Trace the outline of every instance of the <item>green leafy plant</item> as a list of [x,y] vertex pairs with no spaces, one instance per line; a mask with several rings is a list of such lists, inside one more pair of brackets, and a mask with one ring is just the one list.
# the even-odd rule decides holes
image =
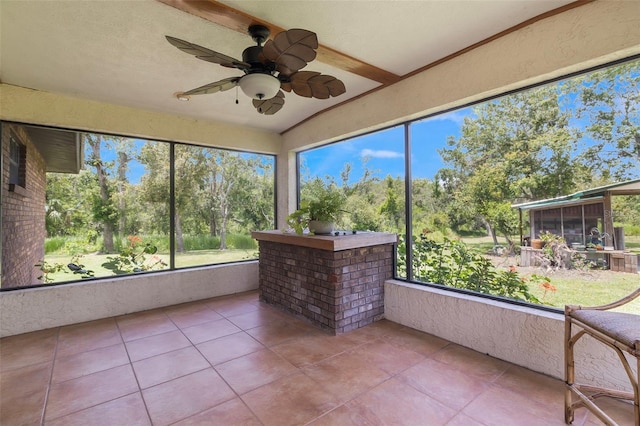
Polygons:
[[316,178],[307,184],[309,189],[309,197],[300,203],[300,208],[286,217],[287,225],[293,229],[298,234],[302,234],[308,226],[310,221],[335,222],[339,220],[342,213],[344,213],[344,206],[346,202],[346,197],[343,191],[333,182],[325,183],[321,178]]
[[[123,274],[163,269],[167,266],[166,262],[154,255],[157,251],[157,247],[149,243],[142,245],[143,241],[141,237],[135,236],[127,237],[128,242],[127,246],[122,248],[118,256],[109,256],[107,261],[101,265],[116,274]],[[147,255],[151,255],[148,259]]]
[[33,266],[39,268],[42,273],[37,279],[42,281],[45,283],[50,283],[54,281],[51,275],[58,272],[65,271],[65,265],[61,263],[52,263],[48,262],[43,259],[43,260]]
[[55,263],[51,263],[43,260],[33,266],[40,268],[42,275],[37,278],[45,283],[51,283],[55,281],[51,275],[60,272],[68,273],[68,270],[71,270],[73,274],[82,276],[80,278],[90,278],[94,277],[94,271],[86,269],[84,265],[80,263],[81,255],[74,255],[71,259],[70,263],[66,265],[57,262]]
[[[413,238],[413,275],[416,280],[484,293],[534,303],[541,303],[529,290],[529,284],[526,278],[520,276],[514,267],[504,270],[497,269],[488,258],[472,251],[462,242],[445,238],[441,243],[429,238],[424,234]],[[399,256],[398,263],[399,275],[406,274],[406,246],[404,240],[401,236],[398,249]],[[547,277],[539,277],[535,279],[549,281]]]

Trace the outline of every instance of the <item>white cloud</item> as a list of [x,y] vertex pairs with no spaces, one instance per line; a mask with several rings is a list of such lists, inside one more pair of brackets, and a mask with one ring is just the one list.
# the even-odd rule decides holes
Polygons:
[[443,114],[439,114],[429,118],[428,120],[439,121],[451,121],[459,125],[463,125],[465,117],[474,117],[473,112],[464,110],[466,111],[455,111],[448,113]]
[[383,158],[403,158],[405,154],[398,152],[383,150],[378,150],[364,149],[360,152],[362,157]]

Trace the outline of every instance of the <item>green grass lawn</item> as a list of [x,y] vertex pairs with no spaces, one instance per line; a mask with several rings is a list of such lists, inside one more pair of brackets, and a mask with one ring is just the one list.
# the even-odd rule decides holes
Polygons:
[[[556,291],[547,291],[539,285],[530,285],[529,290],[546,305],[563,309],[566,304],[571,304],[587,306],[596,306],[612,302],[626,296],[640,286],[640,274],[617,272],[606,270],[564,270],[546,271],[537,267],[522,268],[518,267],[518,272],[523,276],[529,278],[534,274],[547,276]],[[493,240],[489,237],[463,237],[463,242],[484,254],[490,253],[493,247]],[[507,268],[512,265],[519,265],[519,256],[491,257],[498,268]],[[625,236],[625,246],[627,250],[640,254],[640,236]],[[621,311],[632,312],[640,314],[640,299],[620,309]],[[506,240],[498,238],[500,243],[506,245]]]
[[[640,287],[640,274],[636,274],[604,270],[582,271],[570,270],[550,272],[546,274],[538,268],[531,267],[527,268],[519,268],[520,274],[528,277],[535,273],[539,275],[543,274],[550,279],[550,282],[556,290],[546,292],[541,285],[530,285],[530,291],[546,305],[564,309],[565,304],[570,304],[588,306],[595,306],[609,303],[620,299]],[[619,309],[621,311],[640,314],[640,300],[637,300]]]
[[[228,249],[223,251],[217,250],[209,250],[195,251],[176,255],[176,268],[231,262],[257,258],[257,250]],[[117,256],[114,254],[89,254],[81,257],[79,262],[87,269],[93,271],[96,277],[114,276],[113,272],[101,266],[107,261],[107,257]],[[79,279],[79,276],[71,273],[69,269],[65,267],[63,271],[48,275],[55,282],[59,282]],[[65,265],[71,262],[71,255],[57,255],[46,255],[44,260],[50,264],[59,263]],[[169,261],[169,254],[157,254],[156,256],[162,260],[168,265]]]

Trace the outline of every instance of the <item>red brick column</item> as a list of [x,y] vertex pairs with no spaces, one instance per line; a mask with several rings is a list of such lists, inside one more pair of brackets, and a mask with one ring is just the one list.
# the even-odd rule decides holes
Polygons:
[[268,241],[259,241],[260,252],[259,285],[260,299],[294,315],[305,318],[321,328],[336,334],[359,328],[382,318],[384,311],[384,281],[393,277],[393,244],[386,244],[332,251]]

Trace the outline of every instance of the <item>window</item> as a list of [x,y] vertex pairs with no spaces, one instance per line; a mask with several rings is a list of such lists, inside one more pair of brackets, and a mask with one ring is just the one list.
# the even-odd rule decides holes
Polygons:
[[[481,295],[556,308],[569,304],[598,305],[619,299],[637,287],[637,274],[624,274],[610,270],[612,256],[602,253],[580,252],[591,232],[602,232],[606,227],[624,231],[624,257],[632,260],[640,255],[640,169],[637,140],[640,134],[640,62],[637,58],[578,75],[408,123],[402,126],[365,135],[300,153],[300,198],[305,199],[305,185],[309,178],[318,177],[340,183],[347,193],[359,194],[361,203],[351,200],[344,226],[369,230],[399,232],[397,276],[414,282],[474,292]],[[620,196],[611,196],[611,207],[596,203],[577,206],[550,207],[531,216],[518,214],[515,204],[564,197],[619,182],[632,182]],[[538,252],[540,266],[520,267],[521,237],[538,238],[542,230],[549,241],[546,249]],[[553,247],[578,248],[564,257],[553,251]],[[409,193],[405,202],[405,178],[411,176]],[[567,258],[573,270],[559,267]],[[553,239],[563,235],[567,238],[555,246]],[[406,171],[404,158],[410,158]]]
[[[32,187],[34,201],[44,199],[44,218],[40,217],[41,205],[20,208],[3,204],[3,232],[22,232],[33,237],[28,240],[17,235],[14,239],[23,241],[3,248],[2,254],[11,258],[11,263],[3,259],[4,276],[17,277],[2,281],[2,289],[64,282],[257,259],[257,244],[251,237],[251,231],[275,228],[275,156],[92,133],[81,133],[85,165],[79,173],[47,173],[42,178],[42,194],[37,193],[40,184]],[[11,275],[11,269],[30,272],[35,264],[39,275],[18,273]],[[19,159],[12,140],[11,165],[13,171],[14,159]],[[36,229],[42,222],[45,229]],[[18,250],[25,256],[15,256]]]
[[21,187],[26,187],[26,147],[21,143],[12,135],[10,139],[9,174],[9,185],[17,185]]

